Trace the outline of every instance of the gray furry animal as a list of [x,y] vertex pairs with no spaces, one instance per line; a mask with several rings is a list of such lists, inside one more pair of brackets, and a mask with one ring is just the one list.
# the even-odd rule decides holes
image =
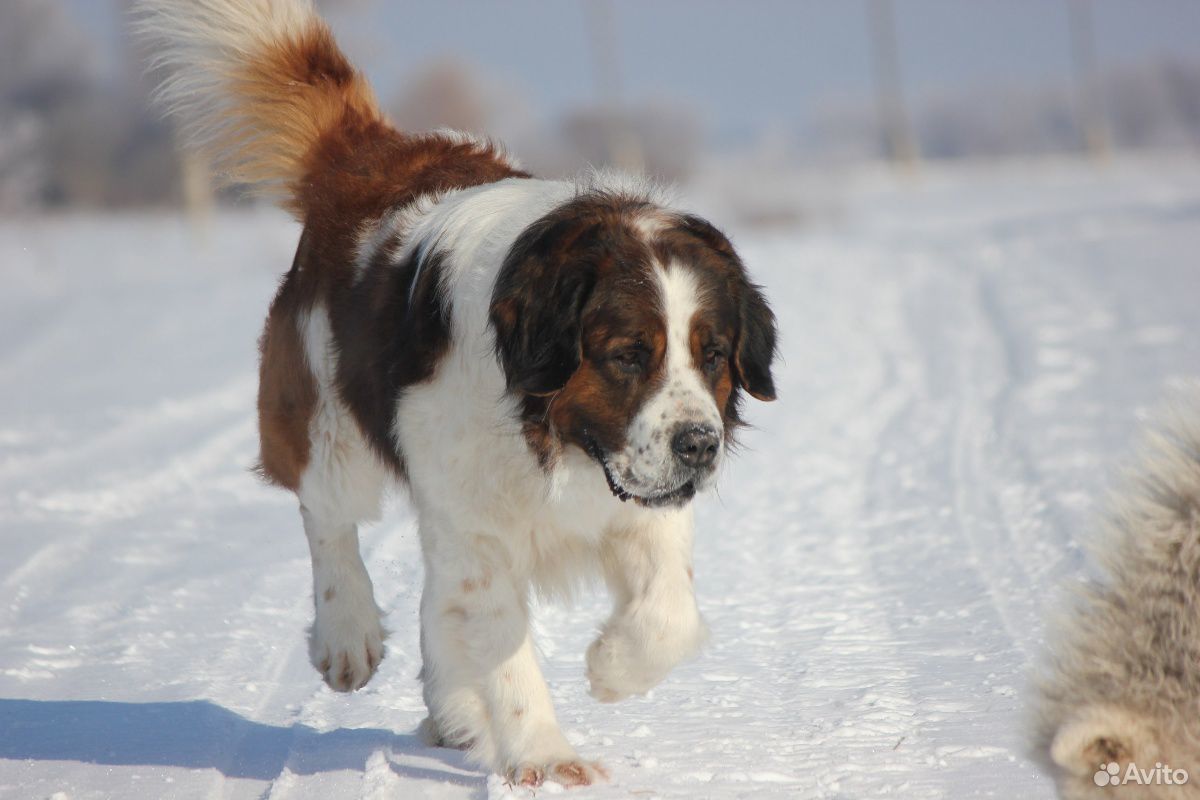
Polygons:
[[[1086,586],[1079,602],[1050,631],[1050,664],[1040,683],[1037,710],[1040,743],[1058,769],[1059,789],[1065,798],[1200,798],[1200,385],[1198,381],[1182,391],[1147,431],[1141,457],[1114,497],[1105,536],[1089,549],[1107,579]],[[1128,771],[1131,762],[1139,772],[1136,778]]]

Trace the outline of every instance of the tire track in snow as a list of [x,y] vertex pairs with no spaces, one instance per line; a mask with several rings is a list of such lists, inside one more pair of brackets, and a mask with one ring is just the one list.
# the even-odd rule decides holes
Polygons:
[[984,289],[977,271],[965,277],[963,300],[969,312],[961,322],[972,326],[957,340],[947,337],[947,343],[957,341],[956,361],[961,365],[960,395],[952,429],[950,472],[954,483],[954,515],[966,536],[971,565],[987,589],[991,603],[1000,617],[1011,644],[1027,659],[1033,649],[1029,620],[1037,618],[1035,587],[1023,560],[1028,556],[1021,534],[1010,525],[997,492],[1032,492],[1020,475],[1004,475],[1003,464],[1012,462],[1003,433],[1007,394],[1014,380],[1005,343],[1005,332],[994,327],[996,322],[984,309]]
[[209,425],[226,423],[235,418],[243,421],[251,408],[257,380],[254,376],[242,375],[216,388],[187,398],[163,400],[148,408],[136,408],[123,411],[124,419],[112,427],[90,436],[73,432],[69,439],[41,448],[36,456],[8,456],[0,465],[0,480],[6,483],[51,474],[55,476],[92,471],[80,466],[112,463],[105,456],[111,453],[136,453],[154,449],[152,444],[177,437],[181,431],[196,427],[203,433]]
[[[107,478],[94,488],[65,488],[40,494],[24,493],[17,496],[26,511],[64,517],[84,523],[102,522],[137,518],[153,507],[160,507],[187,490],[205,484],[207,479],[225,475],[230,463],[248,462],[257,440],[253,421],[244,417],[222,427],[206,432],[201,440],[183,453],[138,475]],[[244,470],[248,479],[252,480],[247,463]]]
[[[737,761],[742,748],[769,752],[780,761],[776,774],[794,781],[807,797],[869,796],[900,786],[908,798],[940,797],[939,790],[916,778],[905,765],[912,757],[909,747],[897,752],[896,744],[910,738],[920,699],[911,690],[902,641],[889,614],[889,587],[880,580],[863,514],[869,500],[872,455],[881,436],[907,411],[909,399],[898,362],[882,347],[901,326],[895,282],[872,279],[888,262],[860,247],[817,239],[803,243],[793,260],[821,265],[820,272],[788,287],[799,294],[774,296],[784,331],[801,342],[836,342],[805,355],[808,363],[781,371],[781,397],[802,398],[803,414],[794,410],[772,433],[770,449],[778,459],[767,474],[739,471],[721,495],[730,501],[717,520],[702,520],[702,528],[733,531],[705,567],[739,592],[712,612],[698,566],[698,587],[718,635],[705,659],[708,673],[728,658],[730,676],[751,670],[789,682],[783,697],[778,686],[736,685],[736,692],[718,692],[719,684],[695,694],[724,697],[753,717],[739,724],[748,741],[726,745],[720,761]],[[751,773],[722,786],[719,774],[698,795],[722,789],[741,795],[757,782],[763,796],[783,796],[764,771],[761,783]]]
[[[137,475],[101,475],[97,487],[71,488],[69,478],[80,470],[69,466],[87,457],[109,464],[115,459],[109,455],[124,448],[115,436],[102,447],[95,443],[76,458],[56,460],[63,476],[60,487],[45,492],[18,488],[8,500],[0,501],[0,519],[8,519],[10,524],[40,522],[37,531],[47,527],[51,531],[20,563],[12,565],[0,583],[13,599],[4,609],[4,616],[15,621],[30,596],[26,586],[54,583],[55,577],[81,570],[86,564],[96,562],[97,541],[111,536],[110,524],[124,520],[151,519],[162,515],[186,490],[226,474],[230,461],[242,461],[234,456],[248,451],[254,438],[253,425],[241,412],[234,421],[217,418],[218,426],[195,429],[197,440],[189,450],[178,451],[167,461]],[[70,523],[71,533],[53,530],[55,521]],[[251,480],[240,468],[238,476]]]
[[[867,308],[861,313],[865,321],[858,334],[865,339],[863,349],[877,364],[875,381],[856,403],[846,403],[838,409],[853,436],[844,445],[854,462],[853,490],[847,489],[840,524],[842,528],[831,554],[850,579],[837,594],[840,609],[851,610],[860,630],[854,635],[829,637],[826,670],[833,675],[844,671],[854,692],[837,735],[825,744],[841,750],[838,768],[825,767],[822,782],[831,796],[866,796],[883,791],[902,791],[906,797],[942,798],[944,790],[936,777],[913,769],[913,762],[934,757],[920,730],[928,699],[913,677],[921,674],[921,665],[913,661],[904,619],[896,615],[897,589],[894,572],[912,567],[893,547],[881,547],[879,531],[894,525],[911,528],[916,518],[910,513],[877,503],[881,448],[910,418],[914,408],[914,379],[921,377],[904,313],[905,285],[893,276],[886,280],[879,276],[895,271],[890,254],[866,251],[853,258],[865,272],[860,284],[874,287],[869,297],[860,290],[845,292]],[[896,481],[895,469],[885,465],[889,486]],[[813,693],[828,694],[829,687],[817,684]]]
[[[282,678],[301,657],[307,663],[306,651],[298,642],[305,642],[300,630],[291,625],[276,625],[271,629],[276,632],[273,638],[278,654],[270,661],[267,669],[256,674],[265,674],[267,683],[275,688],[263,696],[247,716],[251,723],[261,719],[267,709],[286,705],[282,698],[296,686]],[[245,740],[244,736],[229,741],[224,749],[223,763],[215,766],[215,773],[204,796],[212,800],[227,796],[228,780],[227,775],[239,758],[239,753]],[[231,646],[216,671],[216,679],[219,683],[212,694],[219,694],[220,688],[228,683],[223,678],[232,671],[241,671],[237,662],[242,653],[239,647]],[[248,608],[258,606],[257,601],[275,596],[279,589],[270,582],[264,582],[241,606],[242,614]],[[289,618],[299,616],[311,601],[306,592],[299,592],[300,599],[291,604]],[[256,640],[260,646],[267,646],[263,626],[252,626],[258,635]],[[287,772],[285,765],[281,778]],[[293,641],[287,642],[285,637]]]
[[[917,542],[927,548],[920,556],[945,574],[966,562],[998,615],[1010,644],[1028,649],[1030,608],[1013,608],[1014,599],[1032,597],[1032,581],[1024,565],[1019,534],[1008,523],[996,493],[1016,489],[1028,494],[1034,491],[1013,469],[1014,460],[1001,433],[1014,376],[1004,332],[995,330],[993,317],[985,310],[986,299],[981,277],[963,253],[948,249],[909,254],[915,262],[904,302],[912,349],[909,355],[920,367],[911,390],[914,404],[882,441],[895,463],[879,465],[879,508],[911,509],[927,517],[931,526],[943,533],[943,540]],[[894,471],[898,465],[910,470],[897,493]],[[947,547],[957,536],[967,547],[966,554]],[[897,579],[922,575],[900,569]]]
[[[282,800],[331,795],[369,799],[388,797],[423,798],[461,797],[469,793],[464,786],[481,791],[485,785],[482,775],[455,767],[453,756],[447,764],[443,758],[425,768],[420,764],[430,753],[446,756],[454,751],[432,750],[416,743],[415,737],[396,733],[396,742],[364,752],[357,773],[304,775],[303,762],[311,754],[299,748],[294,733],[290,739],[281,771],[260,794],[261,800]],[[386,510],[388,522],[363,538],[362,554],[376,588],[376,600],[382,608],[396,610],[409,603],[401,597],[420,585],[420,557],[413,547],[416,539],[414,518],[405,507]],[[420,690],[411,680],[420,662],[413,651],[419,633],[389,616],[384,619],[389,632],[385,663],[389,674],[400,673],[406,687],[387,684],[383,666],[361,693],[370,699],[371,709],[367,712],[374,720],[386,715],[388,701],[405,701],[405,692]],[[330,692],[320,683],[292,712],[293,728],[307,719],[318,720],[318,726],[327,725],[346,710],[345,695]],[[298,648],[306,671],[316,674],[308,663],[306,647]],[[424,776],[451,784],[429,786]],[[396,750],[397,746],[412,741],[414,750]],[[306,614],[311,616],[311,596],[307,596]],[[415,616],[406,620],[416,626]],[[297,535],[303,535],[297,521]]]
[[[913,643],[898,650],[898,669],[908,675],[909,692],[920,699],[904,748],[909,749],[908,762],[924,760],[938,770],[913,777],[911,787],[923,786],[942,797],[947,785],[978,786],[982,796],[998,785],[1029,780],[1027,791],[1040,789],[1036,776],[1015,763],[1023,754],[1015,685],[1020,685],[1030,643],[1034,585],[1024,565],[1020,534],[1009,526],[995,492],[1009,491],[1009,458],[996,432],[1013,378],[1002,336],[979,306],[984,298],[978,273],[954,247],[931,248],[925,244],[898,246],[887,255],[901,292],[899,321],[879,337],[878,348],[889,354],[904,403],[875,443],[876,455],[868,471],[869,550],[866,555],[884,586],[886,612],[895,640]],[[986,713],[1011,719],[1002,735],[981,739],[971,720]],[[963,694],[962,681],[976,687],[975,693]],[[939,679],[942,674],[956,677],[953,683]]]

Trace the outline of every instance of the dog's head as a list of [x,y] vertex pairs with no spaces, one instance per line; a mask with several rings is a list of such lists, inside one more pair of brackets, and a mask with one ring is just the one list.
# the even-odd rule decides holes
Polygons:
[[496,285],[490,311],[497,350],[510,390],[524,399],[526,436],[547,460],[561,445],[577,445],[601,465],[614,496],[649,506],[680,505],[709,485],[738,425],[741,390],[763,401],[776,397],[771,371],[776,341],[775,319],[758,287],[751,283],[731,243],[711,225],[697,217],[674,215],[644,201],[603,195],[584,195],[546,215],[523,232],[511,248]]

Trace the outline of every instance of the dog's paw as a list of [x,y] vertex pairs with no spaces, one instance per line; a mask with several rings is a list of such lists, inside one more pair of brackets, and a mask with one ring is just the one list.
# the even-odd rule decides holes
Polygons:
[[590,685],[590,694],[598,701],[608,703],[616,702],[636,694],[643,694],[657,684],[666,673],[667,669],[649,670],[631,653],[628,641],[623,637],[605,634],[593,642],[587,652],[587,675]]
[[553,761],[546,764],[523,762],[508,771],[507,779],[513,785],[528,787],[537,787],[548,781],[554,782],[566,787],[585,786],[608,780],[608,772],[600,763],[586,761],[576,757]]
[[678,663],[695,655],[707,637],[707,628],[698,615],[690,623],[647,634],[644,627],[625,624],[610,625],[590,646],[587,652],[587,674],[590,685],[590,694],[599,701],[609,703],[645,693],[661,682]]
[[437,721],[431,716],[427,716],[419,725],[416,732],[421,743],[428,747],[433,747],[463,750],[472,750],[474,739],[454,739],[445,735]]
[[378,610],[372,601],[354,604],[347,603],[339,604],[335,600],[325,603],[324,609],[319,605],[310,640],[310,654],[312,662],[329,686],[336,691],[349,692],[362,688],[374,674],[383,658],[385,633]]

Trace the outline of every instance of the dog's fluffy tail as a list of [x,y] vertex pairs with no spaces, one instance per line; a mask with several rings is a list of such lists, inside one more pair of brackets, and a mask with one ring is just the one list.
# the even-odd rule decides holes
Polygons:
[[1067,772],[1089,781],[1102,762],[1145,765],[1170,760],[1173,767],[1200,768],[1200,382],[1179,390],[1172,405],[1160,413],[1147,433],[1143,455],[1113,499],[1108,535],[1089,547],[1108,579],[1090,586],[1050,632],[1052,663],[1041,686],[1040,721],[1051,759]]
[[374,135],[387,126],[369,85],[339,49],[327,25],[313,10],[310,0],[140,0],[135,7],[135,31],[153,47],[152,67],[166,72],[157,97],[167,110],[180,118],[185,141],[202,152],[228,182],[245,184],[275,197],[296,214],[308,211],[304,184],[316,165],[318,148],[327,137],[341,136],[340,150],[353,150],[353,137]]

